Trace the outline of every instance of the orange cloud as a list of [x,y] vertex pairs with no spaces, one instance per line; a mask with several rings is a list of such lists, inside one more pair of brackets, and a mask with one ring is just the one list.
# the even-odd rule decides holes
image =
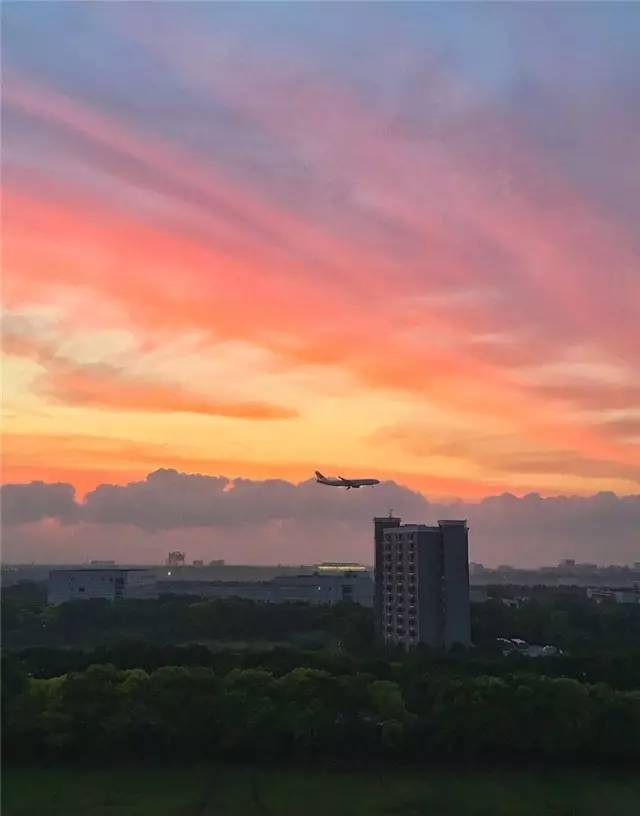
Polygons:
[[135,382],[128,381],[124,378],[104,377],[100,373],[70,368],[50,369],[46,389],[51,396],[68,404],[123,410],[174,412],[184,412],[243,419],[260,420],[287,419],[297,415],[294,410],[263,402],[225,402],[187,392],[175,386]]
[[[121,484],[143,478],[149,470],[164,467],[178,468],[186,472],[210,475],[224,475],[229,478],[278,479],[299,482],[312,478],[318,462],[303,463],[246,461],[183,455],[176,446],[137,443],[130,440],[95,436],[42,434],[35,436],[7,433],[4,438],[5,452],[2,479],[3,483],[23,483],[40,480],[74,484],[80,497],[102,483]],[[482,482],[462,477],[444,477],[437,474],[422,474],[385,468],[375,468],[367,473],[383,480],[391,480],[423,492],[430,497],[480,498],[490,492],[504,492],[508,487],[507,481],[493,480]],[[323,463],[322,467],[331,473],[343,470],[343,463]],[[528,487],[518,492],[527,492]]]
[[5,352],[33,358],[45,366],[46,372],[40,379],[40,391],[48,398],[74,406],[87,406],[126,411],[167,412],[183,412],[253,420],[287,419],[297,416],[297,412],[292,409],[264,402],[239,401],[233,402],[217,400],[206,395],[188,391],[176,384],[147,382],[132,379],[116,369],[104,364],[83,366],[58,356],[47,346],[34,340],[8,336],[5,345]]

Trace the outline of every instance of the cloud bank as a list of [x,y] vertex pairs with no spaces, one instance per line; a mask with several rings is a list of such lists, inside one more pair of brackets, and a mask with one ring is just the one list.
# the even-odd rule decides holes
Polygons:
[[37,482],[2,486],[4,561],[9,562],[59,562],[108,557],[123,562],[160,562],[171,548],[185,549],[189,559],[222,557],[233,563],[312,563],[330,558],[372,562],[372,517],[392,511],[408,522],[434,522],[440,518],[467,518],[470,527],[471,559],[489,564],[542,565],[567,557],[600,563],[626,563],[640,559],[640,495],[620,497],[606,491],[589,497],[543,497],[534,493],[520,498],[507,493],[474,503],[459,501],[439,503],[394,482],[386,482],[373,489],[349,492],[317,486],[312,480],[296,484],[282,480],[250,480],[182,473],[171,469],[159,469],[142,480],[121,486],[102,484],[79,502],[72,485]]

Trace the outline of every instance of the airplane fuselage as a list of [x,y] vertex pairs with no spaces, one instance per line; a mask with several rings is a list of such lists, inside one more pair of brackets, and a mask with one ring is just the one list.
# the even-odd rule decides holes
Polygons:
[[330,486],[343,487],[348,489],[357,488],[364,486],[371,486],[379,484],[379,480],[371,478],[349,479],[342,477],[327,477],[316,471],[316,480],[318,483]]

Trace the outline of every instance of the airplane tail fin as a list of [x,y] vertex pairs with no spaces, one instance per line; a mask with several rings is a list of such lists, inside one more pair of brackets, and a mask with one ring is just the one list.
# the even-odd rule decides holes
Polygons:
[[324,480],[325,478],[319,471],[315,471],[316,480],[319,481]]

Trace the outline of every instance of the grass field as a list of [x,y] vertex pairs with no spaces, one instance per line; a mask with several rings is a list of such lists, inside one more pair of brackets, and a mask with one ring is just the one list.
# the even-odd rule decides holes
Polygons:
[[615,776],[590,770],[565,772],[483,771],[454,773],[435,770],[427,772],[393,769],[350,773],[293,769],[280,770],[219,765],[189,769],[151,767],[90,770],[4,768],[2,796],[3,816],[584,816],[636,816],[640,811],[640,779],[627,775]]

